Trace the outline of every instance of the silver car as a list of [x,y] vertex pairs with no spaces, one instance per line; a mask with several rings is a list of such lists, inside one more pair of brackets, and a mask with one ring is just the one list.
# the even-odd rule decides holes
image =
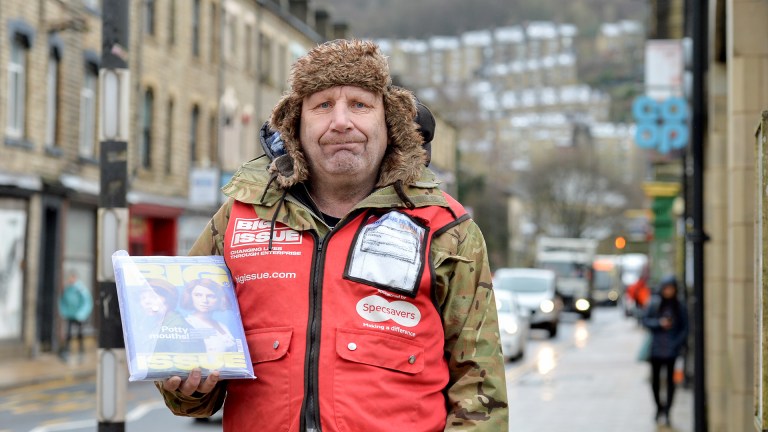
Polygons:
[[521,306],[529,310],[530,328],[542,328],[548,330],[550,338],[556,336],[560,319],[563,303],[556,291],[557,276],[552,270],[529,268],[500,268],[493,275],[493,285],[496,292],[505,290],[514,293]]
[[499,329],[503,355],[505,359],[516,360],[522,358],[525,352],[529,331],[528,313],[518,303],[515,295],[508,291],[499,290],[495,292],[496,303],[498,314]]

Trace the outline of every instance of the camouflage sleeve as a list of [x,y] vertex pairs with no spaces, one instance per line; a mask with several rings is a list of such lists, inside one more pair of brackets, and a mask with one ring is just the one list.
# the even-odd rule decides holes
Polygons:
[[445,431],[495,432],[508,430],[508,410],[504,361],[502,357],[495,299],[493,294],[491,276],[484,238],[474,221],[469,220],[461,223],[435,238],[432,245],[432,257],[436,272],[436,299],[441,307],[445,330],[445,348],[448,360],[450,379],[446,392],[449,411]]
[[223,204],[211,219],[187,254],[191,256],[212,255],[222,255],[224,238],[233,202],[233,198],[229,198],[227,202]]
[[195,393],[191,396],[186,396],[178,391],[170,392],[163,389],[161,381],[155,381],[155,385],[162,395],[166,405],[174,415],[190,417],[209,417],[218,411],[223,404],[226,394],[226,381],[220,381],[212,391],[205,394],[199,393]]
[[[178,391],[170,392],[163,389],[161,380],[154,383],[163,397],[166,405],[175,415],[193,417],[207,417],[212,415],[220,409],[226,395],[226,381],[220,381],[210,393],[190,396],[185,396]],[[223,241],[232,205],[231,199],[219,209],[206,226],[188,253],[192,256],[211,255],[223,255]]]

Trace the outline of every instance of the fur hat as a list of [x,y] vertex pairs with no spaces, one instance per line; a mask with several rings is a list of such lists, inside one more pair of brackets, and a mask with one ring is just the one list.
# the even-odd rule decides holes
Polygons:
[[387,62],[377,45],[371,41],[351,40],[335,40],[317,46],[296,61],[292,67],[289,79],[290,91],[283,96],[274,109],[270,121],[270,127],[280,133],[285,145],[286,155],[279,157],[272,162],[270,170],[281,187],[288,188],[309,178],[308,165],[299,140],[300,119],[303,99],[317,92],[336,86],[356,86],[383,95],[386,123],[388,131],[388,146],[380,169],[377,188],[401,181],[406,185],[418,179],[425,160],[425,152],[422,147],[423,139],[414,122],[417,113],[415,98],[411,92],[392,85]]

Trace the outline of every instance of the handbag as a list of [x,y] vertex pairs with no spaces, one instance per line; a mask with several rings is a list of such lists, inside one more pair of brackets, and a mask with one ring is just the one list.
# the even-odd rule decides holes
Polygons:
[[652,336],[650,331],[645,331],[645,335],[638,351],[636,359],[641,362],[650,360],[650,356]]

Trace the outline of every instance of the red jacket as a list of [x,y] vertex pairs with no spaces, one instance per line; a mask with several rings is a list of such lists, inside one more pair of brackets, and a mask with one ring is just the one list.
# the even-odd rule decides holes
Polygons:
[[638,307],[643,307],[647,304],[650,299],[651,295],[651,291],[646,282],[646,278],[640,277],[635,283],[631,285],[627,288],[627,292],[628,296],[634,300]]
[[[430,431],[443,428],[447,414],[444,392],[449,376],[443,348],[444,336],[440,314],[432,299],[433,276],[429,258],[431,235],[455,220],[456,215],[446,208],[430,207],[386,213],[365,212],[334,228],[322,244],[313,232],[297,232],[278,222],[272,231],[270,221],[259,219],[250,205],[235,202],[225,236],[224,255],[236,288],[256,381],[235,380],[228,382],[224,430],[303,431],[310,421],[327,431]],[[455,202],[454,211],[461,214],[465,211]],[[273,250],[267,249],[271,237]]]

